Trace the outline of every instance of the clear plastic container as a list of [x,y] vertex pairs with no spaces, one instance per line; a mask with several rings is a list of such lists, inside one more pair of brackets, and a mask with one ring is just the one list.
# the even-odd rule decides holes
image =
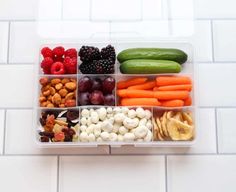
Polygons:
[[[44,143],[39,141],[39,137],[38,132],[41,128],[39,121],[41,111],[45,110],[45,108],[40,107],[38,102],[40,90],[41,88],[38,82],[40,78],[45,76],[50,78],[54,77],[58,77],[54,75],[46,75],[42,74],[40,67],[40,63],[43,57],[39,56],[37,63],[37,69],[36,86],[37,90],[36,91],[34,117],[34,127],[36,134],[35,139],[39,146],[44,147],[92,147],[100,145],[109,145],[115,147],[119,147],[125,145],[132,145],[138,147],[178,147],[182,146],[184,147],[191,146],[195,141],[197,137],[197,121],[196,98],[196,74],[195,76],[196,71],[193,58],[193,48],[190,43],[176,42],[152,42],[147,41],[145,42],[108,42],[113,46],[114,46],[117,54],[121,51],[128,48],[142,47],[146,47],[153,48],[151,47],[168,48],[177,48],[182,50],[187,53],[188,57],[187,62],[182,65],[183,67],[181,72],[177,74],[161,74],[139,75],[132,75],[124,74],[120,73],[119,68],[119,64],[116,60],[115,69],[115,74],[107,75],[115,78],[116,82],[120,80],[124,80],[131,77],[138,76],[143,76],[147,77],[151,79],[158,76],[169,75],[174,75],[179,76],[183,75],[191,77],[193,84],[193,88],[191,93],[192,101],[193,101],[192,106],[188,106],[175,108],[149,107],[153,114],[160,113],[164,111],[172,110],[176,111],[189,111],[192,113],[193,117],[195,133],[194,139],[190,141],[155,141],[153,140],[149,142],[89,142],[52,142]],[[82,45],[86,45],[95,46],[99,48],[105,47],[108,43],[79,43],[77,44],[61,44],[66,48],[76,48],[78,51]],[[85,75],[79,73],[74,75],[64,75],[58,76],[61,77],[72,77],[77,79],[77,87],[78,85],[78,79]],[[80,111],[84,108],[96,108],[101,106],[77,106],[72,108]],[[41,49],[41,48],[47,46],[51,48],[56,47],[56,44],[51,44],[49,45],[45,44],[40,47],[39,54]],[[87,76],[96,77],[94,76],[100,77],[105,75],[93,75],[88,74]],[[118,105],[120,99],[116,97],[115,103]],[[63,109],[55,108],[51,110],[59,111]],[[115,96],[117,91],[114,91]],[[81,63],[78,61],[78,65]],[[76,100],[78,97],[76,95]]]

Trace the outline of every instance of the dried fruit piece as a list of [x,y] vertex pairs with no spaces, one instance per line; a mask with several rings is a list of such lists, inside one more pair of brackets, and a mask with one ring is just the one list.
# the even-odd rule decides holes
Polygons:
[[67,115],[67,119],[71,121],[77,119],[79,116],[79,112],[74,110],[68,110]]
[[161,123],[161,127],[163,131],[164,135],[164,136],[168,137],[169,136],[166,125],[167,123],[167,113],[165,112],[162,117],[163,118]]
[[168,131],[170,136],[172,140],[190,140],[193,136],[193,127],[184,123],[173,118],[172,118],[168,121],[167,125]]
[[55,137],[54,135],[55,141],[64,141],[65,137],[65,134],[62,132],[58,133],[55,133]]
[[189,125],[192,125],[193,123],[193,121],[190,113],[189,115],[187,112],[183,112],[182,115],[184,120],[188,122]]

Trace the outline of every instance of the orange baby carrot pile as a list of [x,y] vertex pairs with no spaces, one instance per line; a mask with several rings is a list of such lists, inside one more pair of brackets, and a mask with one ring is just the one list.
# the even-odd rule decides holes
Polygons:
[[183,84],[181,85],[174,85],[164,86],[156,87],[156,91],[171,91],[182,90],[191,91],[192,87],[192,85],[190,84]]
[[189,77],[183,76],[161,76],[156,78],[156,82],[157,86],[161,86],[176,85],[191,84],[191,79]]
[[148,81],[148,82],[141,84],[128,87],[128,89],[137,90],[147,90],[152,89],[156,86],[156,82],[154,81]]
[[184,106],[184,101],[182,100],[170,100],[166,101],[162,101],[161,104],[163,107],[180,107]]
[[157,99],[153,98],[124,98],[122,99],[121,100],[121,106],[160,106],[161,104]]
[[117,88],[120,89],[128,88],[128,87],[141,84],[145,83],[147,80],[147,78],[143,77],[137,77],[139,78],[134,78],[127,80],[123,81],[119,81],[117,84]]
[[117,94],[121,99],[121,106],[133,106],[137,105],[152,106],[175,107],[188,106],[192,105],[192,101],[191,98],[190,93],[192,89],[192,82],[190,78],[186,76],[160,76],[156,77],[155,81],[151,80],[149,82],[147,78],[141,77],[132,78],[125,81],[121,81],[117,83]]

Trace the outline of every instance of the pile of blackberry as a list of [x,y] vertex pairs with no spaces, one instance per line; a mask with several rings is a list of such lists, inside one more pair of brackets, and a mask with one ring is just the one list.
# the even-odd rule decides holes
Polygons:
[[97,47],[89,46],[82,46],[78,53],[81,61],[82,61],[82,63],[79,67],[79,70],[84,74],[113,74],[115,71],[115,66],[116,55],[114,47],[110,45],[107,46],[101,49],[101,52]]

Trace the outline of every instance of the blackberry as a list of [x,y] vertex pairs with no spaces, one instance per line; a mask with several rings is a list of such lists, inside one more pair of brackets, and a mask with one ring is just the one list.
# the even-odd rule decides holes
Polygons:
[[99,60],[95,60],[91,63],[82,63],[79,67],[81,73],[86,74],[113,74],[115,69],[114,68],[114,62],[110,59],[103,59]]
[[116,58],[116,55],[114,47],[110,45],[107,46],[101,49],[101,55],[102,59],[110,59],[115,62]]
[[93,65],[93,63],[82,62],[84,63],[80,64],[79,69],[80,70],[82,74],[95,74],[96,73],[95,68]]
[[91,61],[100,59],[101,57],[99,49],[97,47],[89,46],[82,46],[81,49],[80,49],[78,54],[79,54],[81,61],[85,62],[89,62]]
[[96,69],[96,73],[99,74],[113,74],[114,72],[114,61],[110,59],[101,59],[103,60],[94,61],[93,63]]

